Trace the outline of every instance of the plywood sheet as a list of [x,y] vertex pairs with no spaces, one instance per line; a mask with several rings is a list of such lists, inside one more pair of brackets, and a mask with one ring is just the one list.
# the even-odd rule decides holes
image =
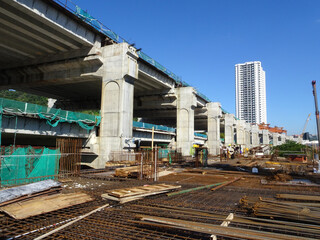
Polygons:
[[94,200],[90,196],[84,193],[70,193],[68,194],[58,194],[47,196],[38,197],[30,200],[19,202],[13,203],[0,208],[0,211],[6,212],[7,214],[16,219],[23,219],[45,213],[57,210],[79,204]]

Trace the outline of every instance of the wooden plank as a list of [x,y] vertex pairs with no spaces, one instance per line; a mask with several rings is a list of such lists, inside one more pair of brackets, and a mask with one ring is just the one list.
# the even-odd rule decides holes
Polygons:
[[109,191],[108,194],[111,196],[117,197],[119,198],[132,196],[146,193],[151,192],[166,190],[172,190],[177,189],[182,187],[180,186],[171,185],[165,184],[159,184],[155,185],[151,185],[138,187],[119,189],[117,189]]
[[131,201],[140,199],[147,196],[159,194],[163,193],[168,192],[175,189],[181,188],[181,186],[170,185],[166,184],[158,184],[156,185],[151,185],[139,187],[120,189],[113,190],[105,194],[102,194],[101,197],[107,199],[120,202],[121,203],[123,203]]
[[34,198],[40,196],[56,194],[60,192],[61,192],[62,188],[60,187],[55,187],[41,192],[30,194],[32,195],[25,195],[18,198],[14,199],[4,202],[0,203],[0,207],[3,206],[17,202]]
[[0,211],[6,212],[7,214],[16,219],[23,219],[45,213],[57,210],[79,204],[94,200],[90,196],[84,193],[71,193],[69,194],[58,194],[47,196],[38,197],[33,199],[21,202],[13,203],[6,206],[0,208]]
[[[234,215],[235,214],[231,213],[227,216],[226,220],[221,223],[220,226],[227,227],[228,227],[231,221],[232,220],[234,219]],[[211,239],[213,240],[217,240],[217,235],[213,235],[215,234],[211,235]]]
[[163,190],[165,191],[153,192],[152,192],[135,196],[119,198],[112,196],[108,194],[102,194],[101,197],[105,199],[116,201],[122,204],[127,202],[131,202],[132,201],[141,199],[145,197],[160,194],[165,193],[169,191],[170,190]]

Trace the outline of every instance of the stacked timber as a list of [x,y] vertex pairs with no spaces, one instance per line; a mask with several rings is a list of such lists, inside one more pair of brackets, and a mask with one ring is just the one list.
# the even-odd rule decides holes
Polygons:
[[115,173],[114,176],[117,177],[137,177],[138,175],[138,166],[132,166],[130,167],[124,167],[115,169]]
[[[114,176],[117,177],[127,177],[138,178],[139,174],[141,171],[141,166],[129,166],[131,167],[127,167],[119,168],[115,169],[115,173]],[[144,175],[151,172],[151,165],[150,165],[143,166],[143,170],[142,168],[143,173],[145,173]]]
[[124,203],[132,201],[141,199],[147,196],[155,195],[164,193],[177,189],[181,188],[181,186],[172,185],[166,184],[157,184],[155,185],[148,185],[139,187],[127,188],[111,190],[110,192],[101,195],[102,198],[119,202],[120,203]]

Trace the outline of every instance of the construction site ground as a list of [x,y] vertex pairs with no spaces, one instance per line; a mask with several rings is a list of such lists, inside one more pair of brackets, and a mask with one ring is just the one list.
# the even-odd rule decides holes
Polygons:
[[[302,194],[320,196],[320,189],[318,185],[298,184],[284,185],[263,184],[271,177],[246,172],[219,170],[211,168],[190,168],[186,169],[176,168],[172,174],[161,177],[157,183],[164,183],[176,185],[181,185],[181,190],[189,189],[202,186],[229,181],[236,178],[240,178],[239,180],[213,191],[207,188],[172,196],[163,194],[146,197],[140,200],[122,204],[109,200],[103,200],[100,196],[110,190],[123,188],[154,184],[154,181],[141,180],[126,178],[117,178],[112,176],[112,171],[90,172],[83,174],[79,177],[72,177],[61,179],[64,193],[84,192],[93,197],[94,201],[81,204],[21,220],[17,220],[5,214],[0,214],[0,234],[3,239],[34,239],[51,231],[79,216],[87,213],[109,202],[109,206],[67,227],[56,232],[44,239],[212,239],[212,235],[191,230],[170,228],[141,224],[136,221],[139,214],[145,214],[149,215],[190,221],[196,223],[206,223],[220,225],[227,216],[231,213],[241,216],[250,216],[244,209],[239,206],[240,199],[245,196],[250,197],[274,199],[276,194]],[[261,230],[275,234],[284,234],[294,240],[296,236],[312,239],[320,239],[318,232],[304,232],[297,229],[288,229],[278,228],[262,224],[251,224],[239,222],[231,222],[229,226],[244,229]],[[209,218],[187,214],[188,210],[197,210],[209,213],[221,215],[221,219]],[[217,239],[237,239],[229,237],[222,238],[217,235]],[[179,212],[173,211],[172,208],[182,210]]]

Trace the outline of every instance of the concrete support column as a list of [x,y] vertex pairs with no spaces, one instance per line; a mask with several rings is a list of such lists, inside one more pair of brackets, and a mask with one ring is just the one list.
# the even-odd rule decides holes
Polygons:
[[234,125],[233,127],[234,121],[234,115],[232,114],[225,114],[225,128],[224,126],[225,132],[225,145],[227,146],[234,143]]
[[245,121],[243,120],[236,120],[236,143],[239,145],[245,145]]
[[251,141],[252,147],[260,146],[258,145],[260,144],[259,137],[259,129],[258,125],[255,124],[251,126],[251,137],[252,143]]
[[247,148],[251,148],[251,124],[249,123],[245,123],[245,147]]
[[218,102],[211,102],[206,105],[208,113],[207,124],[207,135],[208,137],[207,142],[208,150],[209,154],[213,155],[217,155],[220,154],[220,119],[222,115],[221,108],[221,104]]
[[193,87],[182,87],[176,89],[177,101],[177,149],[180,149],[183,156],[187,156],[190,155],[190,150],[193,144],[194,138],[194,109],[196,106],[196,96]]
[[269,131],[267,130],[262,130],[262,144],[267,145],[269,144]]
[[101,108],[100,140],[100,148],[99,161],[96,162],[93,167],[100,168],[104,168],[105,162],[109,160],[110,153],[113,151],[122,151],[126,146],[126,141],[132,139],[133,106],[134,98],[134,79],[137,78],[138,71],[137,56],[133,49],[125,43],[106,46],[103,49],[103,56],[104,60],[102,89]]

